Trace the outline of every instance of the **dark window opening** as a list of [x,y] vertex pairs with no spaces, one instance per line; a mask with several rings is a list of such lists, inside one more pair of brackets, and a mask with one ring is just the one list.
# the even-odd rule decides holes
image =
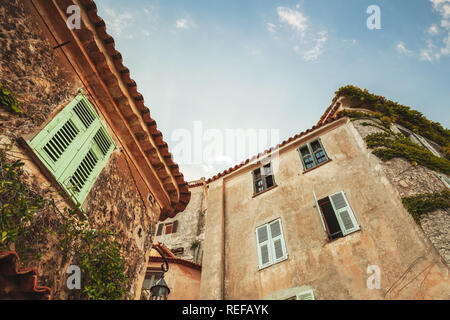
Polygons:
[[339,238],[343,237],[343,233],[341,229],[334,210],[330,201],[329,196],[318,201],[319,206],[325,223],[328,234],[330,240]]
[[261,192],[268,188],[273,187],[275,184],[274,177],[271,165],[270,163],[265,165],[261,168],[259,168],[253,171],[253,173],[254,193],[256,194]]
[[322,144],[319,139],[314,141],[303,146],[299,149],[302,160],[303,165],[305,170],[315,167],[317,165],[327,161],[328,158]]

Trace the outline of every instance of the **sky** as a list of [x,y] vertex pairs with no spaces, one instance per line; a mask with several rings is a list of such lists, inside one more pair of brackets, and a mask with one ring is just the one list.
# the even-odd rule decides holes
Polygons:
[[[227,160],[229,150],[211,137],[242,129],[252,129],[266,132],[269,138],[248,149],[250,157],[255,150],[259,152],[313,126],[330,104],[336,90],[341,86],[352,84],[422,112],[426,117],[449,128],[450,122],[450,0],[300,0],[295,1],[255,0],[126,0],[97,0],[98,14],[105,20],[108,33],[115,38],[116,49],[120,52],[148,107],[187,181],[210,177],[245,159],[236,152]],[[367,20],[373,21],[374,10],[367,11],[372,4],[380,9],[380,29],[368,28]],[[195,157],[213,144],[214,161],[202,156]],[[189,145],[190,151],[181,146]]]

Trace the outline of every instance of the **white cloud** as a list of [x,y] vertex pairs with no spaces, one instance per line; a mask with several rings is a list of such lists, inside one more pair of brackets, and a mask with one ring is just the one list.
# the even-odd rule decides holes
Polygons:
[[314,47],[311,49],[305,52],[303,56],[306,61],[313,61],[317,60],[319,56],[323,53],[323,49],[325,44],[327,40],[327,31],[322,31],[317,33],[317,37],[314,39],[315,43]]
[[403,42],[399,42],[396,47],[396,49],[399,53],[403,54],[407,54],[407,55],[411,53],[412,53],[412,51],[407,49],[404,43]]
[[431,25],[427,30],[427,33],[431,35],[435,35],[439,33],[439,27],[435,24]]
[[186,29],[190,28],[194,25],[192,21],[186,18],[182,18],[177,20],[176,19],[175,25],[176,23],[176,28],[182,29]]
[[[116,13],[115,9],[107,8],[105,10],[105,14],[104,18],[106,23],[107,28],[112,31],[115,36],[121,36],[124,32],[124,30],[131,26],[131,22],[133,21],[133,17],[131,14],[126,12],[122,13]],[[131,33],[127,35],[129,38],[133,38],[133,35]]]
[[[427,40],[427,47],[420,50],[420,59],[425,61],[432,62],[439,60],[443,56],[450,56],[450,0],[429,0],[431,3],[434,11],[435,11],[441,16],[441,20],[440,24],[444,31],[442,37],[430,39]],[[435,36],[441,33],[438,26],[434,24],[426,31],[430,35]]]
[[427,42],[427,47],[423,49],[421,49],[420,54],[420,59],[425,61],[432,62],[433,62],[439,59],[440,57],[440,53],[436,51],[436,46],[430,40],[428,41]]
[[267,30],[271,33],[273,33],[277,30],[275,30],[277,26],[275,24],[271,23],[266,23]]
[[307,23],[308,20],[300,11],[291,9],[290,8],[279,6],[281,7],[277,7],[277,11],[279,18],[281,22],[286,23],[292,28],[302,34],[304,33],[308,26]]

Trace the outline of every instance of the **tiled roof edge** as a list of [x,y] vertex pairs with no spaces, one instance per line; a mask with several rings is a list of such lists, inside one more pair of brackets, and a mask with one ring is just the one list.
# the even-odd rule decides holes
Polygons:
[[106,32],[106,25],[104,21],[97,13],[97,7],[94,0],[80,0],[92,24],[96,27],[96,31],[98,35],[103,42],[108,54],[114,63],[116,68],[121,74],[121,78],[127,86],[128,93],[134,98],[136,106],[141,111],[141,116],[147,127],[150,134],[167,166],[172,174],[179,188],[179,198],[178,202],[172,202],[173,210],[162,210],[160,220],[164,220],[169,217],[174,217],[179,212],[183,211],[186,207],[190,200],[190,193],[188,185],[184,178],[184,176],[179,170],[179,166],[173,160],[172,154],[169,151],[167,143],[163,139],[162,133],[157,129],[157,125],[155,119],[151,118],[149,109],[144,104],[144,98],[137,90],[136,82],[131,78],[129,69],[124,66],[121,53],[115,49],[114,38]]
[[[21,264],[20,259],[18,255],[15,251],[5,251],[0,253],[0,271],[6,272],[8,277],[15,276],[21,278],[20,283],[22,284],[21,291],[27,293],[32,292],[38,295],[41,298],[38,300],[51,300],[53,294],[51,288],[43,286],[38,286],[38,281],[39,279],[37,270],[33,268],[21,268],[20,265]],[[27,277],[26,281],[23,280],[23,277]]]

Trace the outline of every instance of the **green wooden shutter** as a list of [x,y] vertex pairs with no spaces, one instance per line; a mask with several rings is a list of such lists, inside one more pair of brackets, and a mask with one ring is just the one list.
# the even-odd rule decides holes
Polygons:
[[28,143],[40,159],[59,182],[78,204],[82,204],[93,184],[115,147],[112,140],[103,126],[97,114],[86,97],[81,93],[71,102]]
[[270,242],[268,224],[261,226],[256,229],[257,240],[258,254],[259,268],[263,268],[271,264],[272,264],[272,251],[270,247]]
[[104,128],[101,126],[88,139],[84,144],[71,164],[63,173],[60,181],[72,197],[76,200],[78,204],[82,204],[108,159],[114,149],[112,140],[109,137]]
[[341,228],[342,232],[344,236],[352,232],[359,230],[359,226],[354,215],[352,210],[347,200],[343,191],[341,191],[329,197],[337,218],[339,224]]
[[83,95],[80,94],[71,102],[57,115],[47,124],[45,128],[38,133],[32,140],[28,142],[37,155],[55,177],[58,180],[63,172],[75,156],[77,151],[86,140],[92,129],[92,122],[88,121],[85,117],[89,117],[90,120],[95,114],[92,110],[82,111],[86,109],[85,105],[89,103]]
[[315,299],[314,295],[313,290],[307,290],[309,291],[304,291],[300,293],[297,294],[296,297],[297,300],[315,300]]
[[273,221],[269,224],[269,228],[273,253],[274,261],[274,263],[278,262],[285,259],[287,255],[283,233],[280,219]]

